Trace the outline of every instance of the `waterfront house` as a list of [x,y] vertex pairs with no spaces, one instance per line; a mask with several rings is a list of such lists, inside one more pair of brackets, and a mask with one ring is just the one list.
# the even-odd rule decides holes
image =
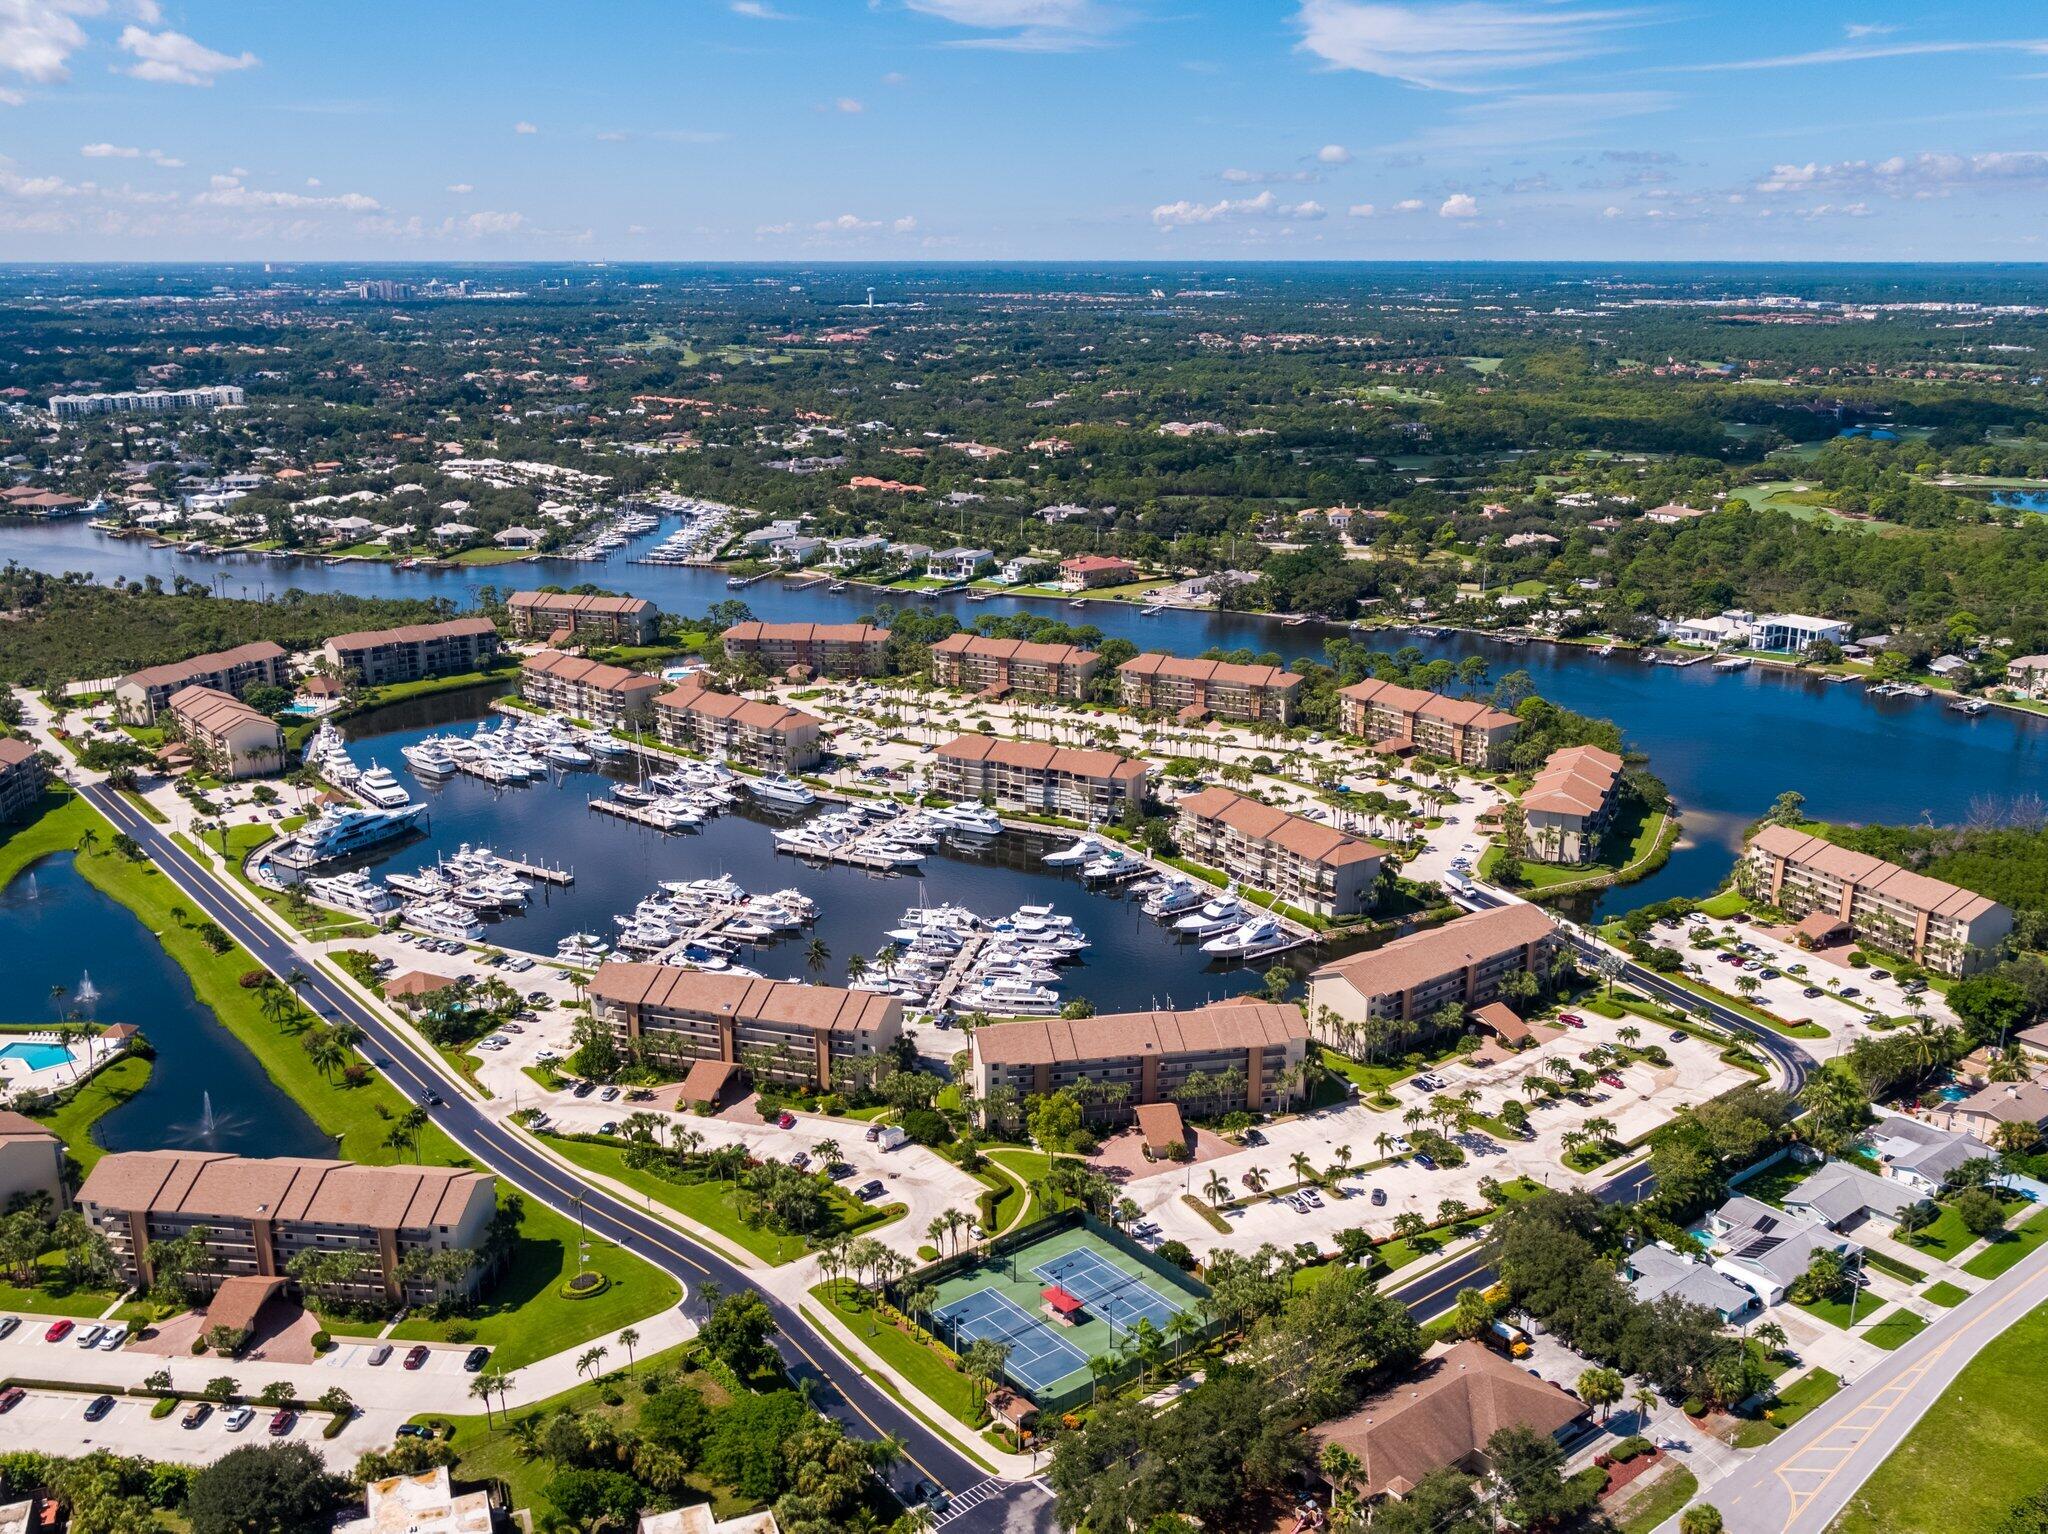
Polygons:
[[1130,561],[1118,557],[1097,555],[1079,555],[1062,560],[1059,565],[1062,588],[1077,591],[1129,583],[1137,579],[1138,571]]
[[1853,624],[1798,614],[1765,614],[1753,621],[1750,639],[1751,648],[1764,652],[1800,655],[1816,643],[1845,644],[1853,637]]
[[995,564],[995,556],[991,550],[959,547],[931,553],[926,566],[926,575],[934,580],[959,581],[971,580]]
[[186,686],[200,685],[238,696],[254,685],[290,686],[290,673],[287,651],[271,641],[258,641],[220,652],[204,654],[183,661],[145,668],[122,677],[115,686],[115,709],[122,722],[138,725],[151,725],[168,705],[171,695]]
[[1553,752],[1521,797],[1530,852],[1535,858],[1548,863],[1582,863],[1594,860],[1615,813],[1623,763],[1617,755],[1593,746],[1576,746]]
[[213,776],[228,780],[276,774],[284,769],[285,740],[277,721],[229,694],[204,686],[187,686],[170,698],[167,713],[170,731],[190,746],[195,756]]
[[[1348,1023],[1357,1025],[1372,1017],[1424,1020],[1449,1003],[1471,1011],[1500,998],[1505,977],[1517,973],[1546,974],[1563,944],[1556,922],[1537,905],[1517,903],[1475,913],[1322,966],[1308,976],[1309,1015],[1323,1042],[1342,1048]],[[1329,1030],[1320,1026],[1326,1010],[1335,1023]]]
[[2006,663],[2006,685],[2025,699],[2037,701],[2048,699],[2048,655],[2035,654],[2015,657]]
[[1234,1000],[1189,1010],[1106,1014],[1083,1019],[1044,1018],[982,1025],[970,1034],[970,1078],[982,1103],[998,1088],[1011,1089],[1021,1098],[1081,1087],[1085,1113],[1092,1119],[1122,1122],[1144,1105],[1171,1101],[1209,1115],[1233,1110],[1274,1111],[1291,1103],[1299,1092],[1298,1071],[1308,1044],[1308,1032],[1298,1006]]
[[363,685],[373,687],[480,670],[498,654],[501,642],[495,626],[487,618],[471,617],[430,624],[407,625],[383,630],[350,632],[331,637],[324,646],[325,660],[339,672],[355,672]]
[[1354,916],[1371,911],[1386,848],[1220,787],[1212,787],[1178,801],[1175,837],[1183,857],[1219,870],[1246,886],[1271,893],[1286,904],[1322,917]]
[[2010,909],[1974,892],[1782,825],[1768,825],[1753,836],[1737,868],[1737,881],[1748,896],[1817,923],[1812,940],[1825,940],[1818,927],[1845,928],[1858,942],[1910,959],[1940,973],[1953,976],[1969,973],[1990,962],[2014,926]]

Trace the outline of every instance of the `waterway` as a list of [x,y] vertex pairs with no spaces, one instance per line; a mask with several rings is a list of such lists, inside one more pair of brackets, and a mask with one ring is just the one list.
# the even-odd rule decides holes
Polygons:
[[[549,782],[499,787],[464,774],[436,783],[413,775],[400,749],[430,734],[461,730],[487,714],[491,688],[410,700],[355,720],[349,748],[360,766],[385,765],[430,808],[427,834],[360,865],[379,875],[421,868],[466,843],[575,874],[567,888],[536,883],[529,907],[491,925],[492,942],[549,956],[563,938],[578,930],[616,938],[614,916],[628,912],[662,882],[728,875],[756,895],[794,886],[818,902],[819,920],[808,932],[753,951],[743,962],[771,978],[840,982],[851,955],[874,956],[909,905],[958,903],[986,917],[1004,916],[1024,904],[1048,904],[1071,918],[1093,941],[1081,964],[1066,968],[1063,995],[1087,997],[1103,1012],[1197,1005],[1239,993],[1259,983],[1245,966],[1213,964],[1193,942],[1177,941],[1133,901],[1089,890],[1073,874],[1043,868],[1042,854],[1073,839],[1011,832],[992,839],[949,841],[914,874],[879,876],[842,865],[815,866],[777,850],[771,833],[800,819],[755,808],[745,800],[691,832],[668,834],[589,809],[588,800],[609,792],[606,772],[557,770]],[[807,968],[806,949],[814,936],[831,955],[820,972]]]
[[[1539,692],[1568,708],[1614,719],[1671,788],[1684,812],[1685,838],[1660,873],[1608,898],[1622,905],[1711,891],[1726,875],[1744,830],[1783,790],[1798,790],[1816,815],[1848,821],[1960,823],[1981,805],[1996,805],[2037,789],[2048,761],[2048,721],[1999,709],[1971,718],[1945,709],[1939,701],[1868,697],[1862,688],[1758,665],[1737,673],[1653,666],[1622,652],[1606,658],[1580,646],[1512,645],[1474,635],[1376,631],[1365,642],[1387,650],[1409,642],[1431,657],[1483,656],[1494,676],[1526,670]],[[193,555],[99,533],[80,521],[0,527],[0,556],[49,571],[88,571],[99,580],[188,577],[235,596],[274,596],[288,587],[376,596],[442,597],[468,604],[481,586],[585,581],[647,597],[668,613],[696,614],[731,596],[720,571],[634,564],[630,559],[662,536],[652,533],[605,561],[406,571],[381,563]],[[931,601],[968,623],[983,615],[1032,610],[1154,648],[1195,655],[1215,646],[1277,653],[1286,660],[1317,656],[1339,626],[1314,623],[1291,627],[1256,615],[1169,610],[1147,618],[1136,606],[1004,598],[972,603],[957,595]],[[764,620],[846,621],[908,597],[852,587],[842,593],[768,580],[736,594]]]
[[79,873],[69,852],[41,859],[0,892],[0,1016],[11,1022],[57,1022],[60,1008],[105,1023],[128,1022],[140,1027],[157,1054],[147,1086],[98,1120],[94,1138],[111,1151],[188,1147],[256,1155],[331,1156],[334,1144],[268,1076],[258,1061],[197,998],[185,973],[127,908],[97,890]]

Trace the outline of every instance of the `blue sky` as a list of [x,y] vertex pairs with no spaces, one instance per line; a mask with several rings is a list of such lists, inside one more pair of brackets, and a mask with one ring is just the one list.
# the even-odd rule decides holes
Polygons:
[[0,0],[0,259],[1060,259],[1125,258],[2048,259],[2048,16],[2038,6],[1496,0],[1230,0],[500,0],[353,0]]

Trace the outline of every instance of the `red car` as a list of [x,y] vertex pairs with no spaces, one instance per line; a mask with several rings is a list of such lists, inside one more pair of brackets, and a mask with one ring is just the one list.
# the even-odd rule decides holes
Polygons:
[[1602,1075],[1600,1079],[1603,1083],[1613,1088],[1621,1089],[1624,1085],[1623,1080],[1616,1074],[1610,1072]]
[[1565,1012],[1559,1014],[1559,1021],[1564,1024],[1575,1029],[1583,1029],[1586,1025],[1582,1017],[1574,1013]]
[[785,1109],[777,1117],[775,1121],[778,1127],[785,1129],[794,1128],[796,1121],[794,1115]]
[[268,1426],[269,1436],[281,1437],[289,1434],[296,1421],[296,1413],[289,1409],[280,1409],[272,1417]]
[[423,1345],[416,1345],[408,1351],[403,1361],[403,1368],[410,1371],[416,1371],[422,1368],[429,1355],[429,1349]]
[[25,1390],[17,1386],[13,1386],[0,1393],[0,1415],[9,1412],[25,1398]]
[[75,1323],[69,1319],[59,1319],[51,1324],[45,1332],[45,1342],[57,1342],[62,1340],[74,1329]]

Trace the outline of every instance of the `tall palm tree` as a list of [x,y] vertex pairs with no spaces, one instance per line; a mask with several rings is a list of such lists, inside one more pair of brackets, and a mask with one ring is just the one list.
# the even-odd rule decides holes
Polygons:
[[831,951],[821,938],[813,936],[807,945],[805,952],[805,963],[808,970],[814,975],[822,974],[831,961]]
[[635,1365],[634,1350],[641,1337],[637,1329],[629,1326],[621,1330],[618,1336],[618,1340],[628,1353],[629,1365],[629,1377],[634,1371]]

